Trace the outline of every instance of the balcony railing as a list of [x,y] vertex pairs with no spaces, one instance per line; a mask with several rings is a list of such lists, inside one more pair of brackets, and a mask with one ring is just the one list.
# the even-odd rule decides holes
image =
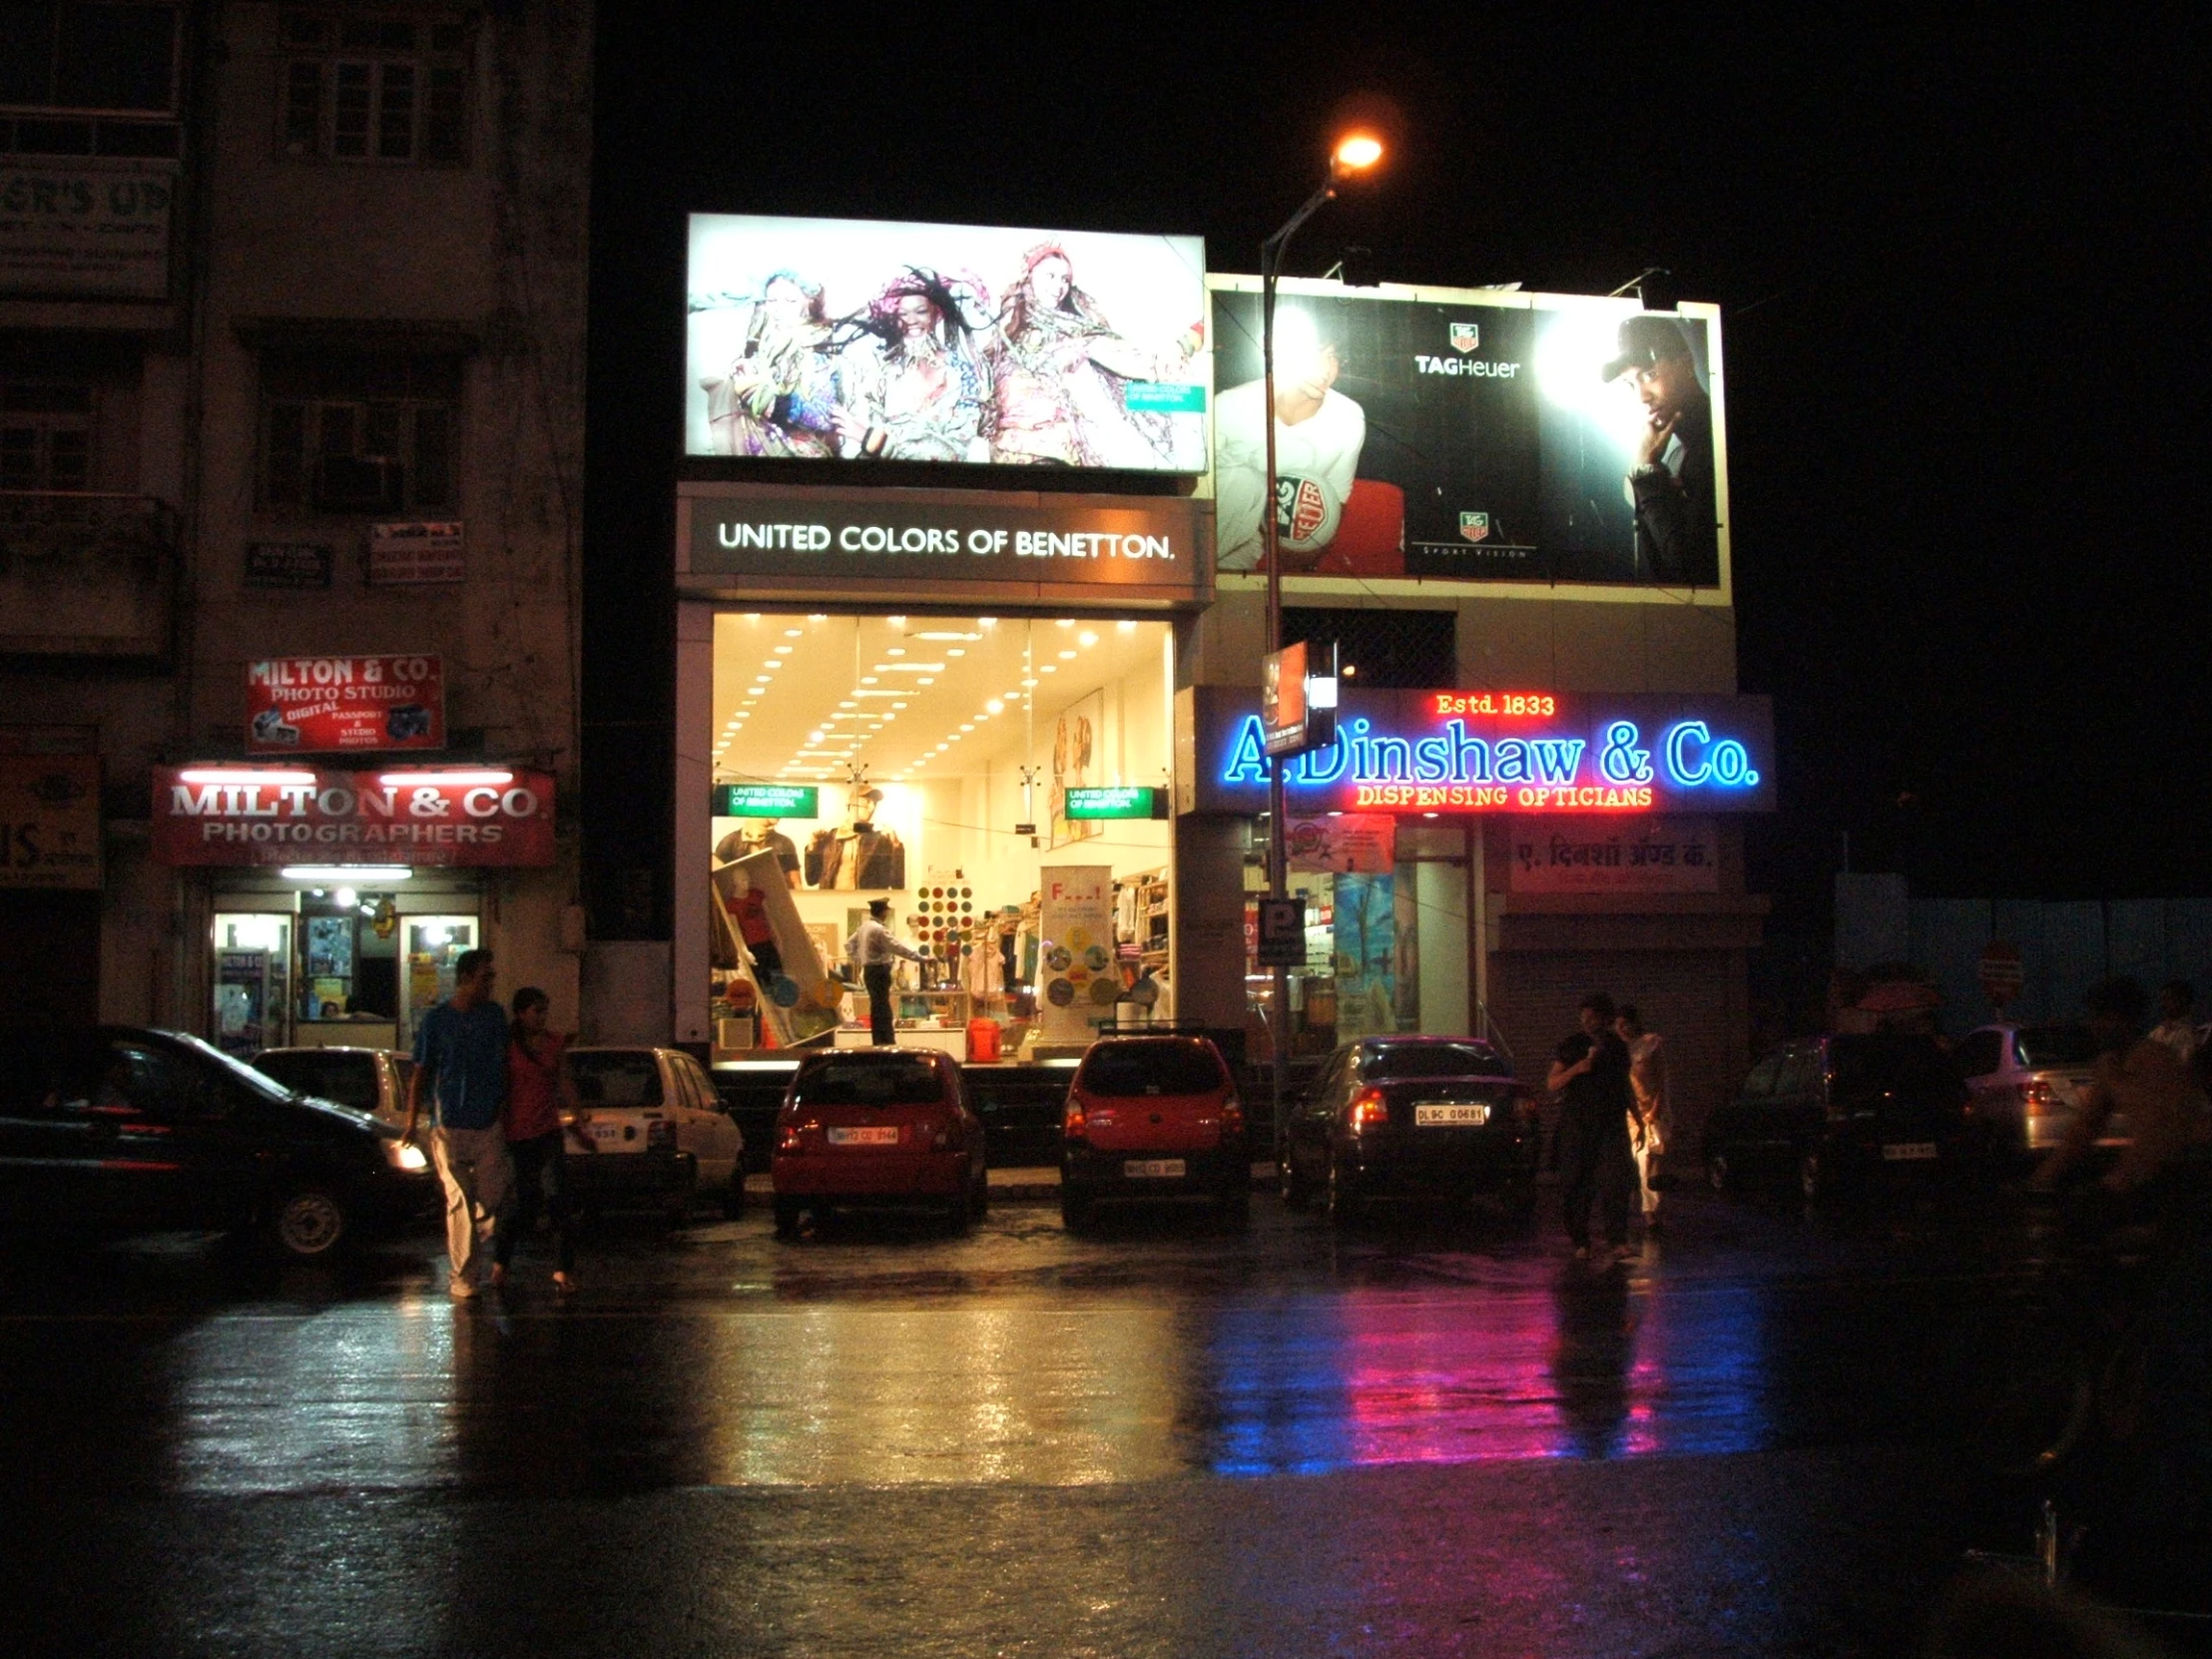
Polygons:
[[116,493],[0,490],[0,656],[79,656],[156,659],[166,656],[172,635],[172,596],[178,536],[175,510],[155,497]]

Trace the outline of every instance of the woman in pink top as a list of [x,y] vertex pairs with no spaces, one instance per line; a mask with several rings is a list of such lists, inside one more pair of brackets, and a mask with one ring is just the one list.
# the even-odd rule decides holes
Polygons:
[[546,1030],[550,999],[542,989],[527,986],[515,992],[507,1062],[507,1091],[501,1118],[515,1177],[510,1196],[496,1220],[492,1285],[502,1284],[518,1238],[533,1229],[541,1203],[550,1219],[558,1247],[554,1286],[565,1293],[575,1288],[573,1220],[568,1200],[561,1115],[568,1091],[561,1061],[565,1038]]

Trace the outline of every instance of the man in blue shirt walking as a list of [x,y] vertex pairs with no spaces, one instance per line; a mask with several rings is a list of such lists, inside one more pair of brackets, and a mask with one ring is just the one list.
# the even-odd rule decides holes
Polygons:
[[509,1030],[506,1012],[493,997],[494,970],[490,951],[472,948],[456,958],[454,995],[426,1012],[417,1028],[413,1052],[416,1065],[409,1085],[407,1135],[412,1138],[425,1091],[433,1102],[432,1156],[445,1193],[447,1245],[451,1267],[448,1293],[457,1300],[476,1295],[469,1268],[478,1246],[475,1205],[495,1217],[506,1201],[512,1178],[500,1115],[505,1099]]

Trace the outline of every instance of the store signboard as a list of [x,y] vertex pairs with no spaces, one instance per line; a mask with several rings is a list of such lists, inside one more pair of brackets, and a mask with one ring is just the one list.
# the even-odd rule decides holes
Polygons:
[[712,816],[719,818],[738,818],[811,820],[819,817],[819,790],[816,786],[744,785],[724,785],[714,787]]
[[692,456],[1059,467],[1194,475],[1206,469],[1203,239],[944,225],[696,214],[690,220],[686,452]]
[[247,669],[247,744],[253,753],[438,750],[446,743],[442,659],[434,654],[385,656],[276,658],[250,663]]
[[246,545],[242,579],[244,588],[265,591],[307,591],[328,589],[332,585],[333,549],[327,544],[278,542],[251,542]]
[[213,765],[153,770],[152,844],[156,860],[173,865],[241,866],[354,862],[467,867],[546,866],[555,862],[554,780],[549,774],[503,768],[343,772],[293,768]]
[[[1348,693],[1334,744],[1303,755],[1284,768],[1288,804],[1294,813],[1556,814],[1742,813],[1774,810],[1772,703],[1763,697],[1556,694],[1450,690]],[[1177,755],[1189,758],[1178,780],[1178,811],[1258,814],[1266,809],[1268,767],[1257,691],[1202,686],[1177,693]]]
[[[1278,532],[1287,571],[1324,575],[1594,583],[1676,588],[1723,586],[1727,571],[1727,476],[1718,307],[1687,303],[1676,313],[1644,312],[1636,299],[1387,286],[1360,291],[1314,280],[1285,280],[1276,315]],[[1211,279],[1216,382],[1215,473],[1221,570],[1254,570],[1261,564],[1265,467],[1259,280],[1224,276]]]
[[171,235],[178,176],[175,162],[48,160],[19,158],[0,168],[0,293],[74,299],[103,298],[158,300],[169,296]]
[[1168,816],[1168,792],[1150,787],[1072,787],[1065,789],[1063,816],[1069,820],[1140,820],[1163,819]]
[[754,591],[780,580],[805,587],[827,581],[866,583],[888,600],[939,584],[1014,584],[1096,589],[1119,596],[1132,589],[1167,590],[1167,598],[1203,598],[1210,573],[1199,513],[1189,499],[1020,493],[966,494],[936,491],[822,490],[693,484],[683,487],[680,503],[680,577],[693,585]]
[[1037,971],[1037,1015],[1039,1040],[1050,1043],[1086,1043],[1096,1036],[1102,1021],[1111,1021],[1122,987],[1116,965],[1111,867],[1106,865],[1057,865],[1040,870],[1039,961]]
[[101,769],[99,756],[87,754],[28,755],[0,754],[0,887],[97,890],[102,886]]
[[456,584],[465,580],[465,525],[463,521],[377,522],[369,526],[366,579],[370,585]]
[[1512,892],[1543,893],[1603,892],[1617,893],[1714,892],[1719,890],[1718,825],[1712,818],[1669,818],[1518,823],[1512,830],[1508,885]]

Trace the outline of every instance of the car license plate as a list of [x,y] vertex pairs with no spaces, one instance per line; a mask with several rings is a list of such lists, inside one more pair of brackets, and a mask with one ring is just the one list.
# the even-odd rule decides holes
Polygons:
[[1130,1179],[1159,1179],[1184,1177],[1186,1173],[1186,1159],[1153,1159],[1149,1160],[1126,1160],[1124,1164],[1124,1177]]
[[1415,1127],[1444,1126],[1481,1126],[1487,1124],[1490,1106],[1484,1103],[1416,1102],[1414,1110]]
[[833,1127],[827,1129],[827,1141],[833,1146],[895,1146],[899,1140],[899,1128],[895,1125],[889,1126]]
[[1938,1146],[1932,1142],[1888,1143],[1883,1146],[1883,1155],[1886,1161],[1933,1161],[1938,1158]]

